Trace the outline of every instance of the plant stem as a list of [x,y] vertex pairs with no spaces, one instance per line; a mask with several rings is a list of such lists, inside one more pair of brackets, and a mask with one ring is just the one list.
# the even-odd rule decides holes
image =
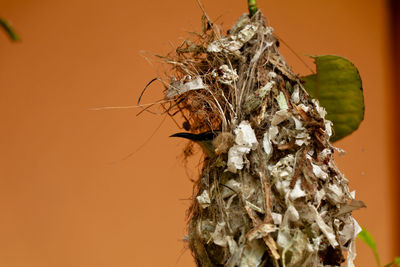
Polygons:
[[0,28],[3,28],[4,30],[12,41],[19,41],[20,39],[19,35],[16,34],[8,22],[2,18],[0,18]]
[[248,6],[250,17],[252,17],[257,11],[258,10],[257,5],[257,1],[255,0],[248,0]]

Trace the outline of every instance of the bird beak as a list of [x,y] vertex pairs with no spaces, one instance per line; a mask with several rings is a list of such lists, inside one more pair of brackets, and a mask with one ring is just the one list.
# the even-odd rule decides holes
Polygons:
[[215,154],[215,149],[212,143],[212,141],[214,138],[216,134],[213,132],[208,132],[199,134],[195,134],[183,132],[182,132],[171,135],[170,137],[178,137],[187,139],[195,142],[201,146],[205,154],[209,157],[213,157]]
[[196,137],[198,136],[196,135],[191,133],[179,132],[181,133],[176,133],[168,137],[178,137],[187,139],[193,141],[198,141]]

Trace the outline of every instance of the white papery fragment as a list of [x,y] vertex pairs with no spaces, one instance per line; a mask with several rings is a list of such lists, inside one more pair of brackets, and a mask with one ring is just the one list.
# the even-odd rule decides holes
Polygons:
[[223,84],[231,84],[239,79],[239,77],[237,74],[236,69],[232,69],[230,68],[226,65],[222,65],[217,69],[219,70],[215,70],[212,72],[212,76],[217,79],[217,81]]
[[295,129],[298,130],[304,130],[304,128],[302,122],[294,116],[292,118],[295,123]]
[[210,43],[206,50],[209,52],[223,52],[221,51],[230,52],[238,52],[239,49],[254,36],[258,28],[258,26],[253,24],[248,24],[241,30],[236,34],[229,37],[222,38]]
[[277,163],[273,165],[269,165],[268,168],[269,169],[271,174],[276,180],[275,186],[279,193],[284,196],[290,191],[290,179],[292,175],[293,171],[294,161],[294,157],[291,153],[285,157],[280,159]]
[[278,229],[274,224],[262,223],[251,230],[247,235],[247,239],[250,241],[254,240],[255,239],[259,239],[264,237],[273,232],[277,231]]
[[338,155],[342,156],[346,155],[347,152],[343,149],[333,146],[332,146],[334,150],[335,150],[340,154]]
[[272,125],[269,129],[268,131],[269,135],[269,139],[272,143],[277,144],[277,139],[279,132],[279,128],[276,126]]
[[275,82],[273,81],[269,81],[271,82],[266,83],[263,87],[258,90],[260,91],[259,96],[260,98],[264,98],[267,93],[269,93],[275,84]]
[[333,132],[332,131],[332,122],[328,120],[325,120],[325,131],[329,137],[332,136]]
[[278,234],[277,241],[278,246],[282,248],[286,248],[290,246],[291,242],[291,238],[292,238],[290,234],[290,230],[288,226],[283,226],[285,227],[281,227]]
[[244,245],[243,244],[239,247],[235,240],[230,236],[229,235],[228,240],[229,252],[231,256],[230,257],[226,263],[225,266],[228,267],[234,267],[238,266],[240,259],[241,256],[244,249]]
[[203,81],[200,76],[185,83],[183,81],[187,78],[186,77],[181,80],[177,81],[175,80],[171,82],[166,93],[166,99],[170,99],[176,96],[192,90],[205,89],[208,87],[203,83]]
[[274,31],[272,27],[268,26],[267,25],[264,29],[264,34],[267,35],[272,35],[273,31]]
[[294,154],[290,154],[285,157],[280,159],[275,165],[269,165],[269,170],[270,168],[271,173],[274,177],[279,179],[282,180],[289,178],[293,171],[294,159]]
[[315,237],[317,238],[312,238],[312,244],[308,244],[307,250],[310,252],[317,252],[319,251],[319,247],[321,242],[321,237]]
[[361,228],[355,219],[353,218],[354,225],[354,229],[353,238],[349,246],[348,252],[347,255],[347,260],[346,267],[355,267],[354,262],[355,259],[357,254],[356,255],[356,250],[355,239],[362,229]]
[[238,32],[237,36],[238,40],[242,42],[243,44],[249,41],[254,35],[258,28],[258,26],[253,24],[247,24],[243,29]]
[[355,231],[355,227],[353,219],[351,216],[346,216],[343,222],[338,219],[334,220],[336,229],[338,234],[338,240],[340,245],[344,246],[348,241],[353,239],[353,235]]
[[244,44],[236,39],[238,38],[235,38],[235,40],[228,38],[222,38],[213,42],[208,45],[207,50],[209,52],[222,52],[223,50],[229,52],[234,52],[240,49],[243,45]]
[[220,222],[216,224],[215,231],[214,231],[211,236],[212,239],[215,244],[222,247],[226,247],[227,245],[227,241],[225,237],[226,237],[224,231],[225,233],[224,229],[226,224],[225,222]]
[[284,220],[293,221],[291,222],[296,222],[298,221],[300,217],[298,212],[294,206],[290,204],[287,209],[284,216]]
[[[242,195],[243,199],[248,199],[252,196],[253,196],[256,190],[254,183],[254,179],[253,176],[246,172],[245,172],[241,180],[242,181],[241,190]],[[247,201],[246,202],[247,204]]]
[[332,153],[331,149],[327,148],[323,149],[318,155],[318,158],[322,161],[324,161],[329,157],[333,154]]
[[300,104],[297,106],[303,110],[303,111],[307,113],[308,112],[310,108],[309,107],[304,105],[305,104]]
[[354,262],[355,259],[357,255],[356,250],[355,240],[351,241],[349,246],[348,249],[346,265],[346,267],[355,267]]
[[226,236],[225,238],[227,242],[229,250],[231,255],[233,255],[237,254],[237,253],[239,249],[239,248],[236,242],[232,236]]
[[248,243],[245,248],[242,255],[239,267],[256,267],[260,265],[265,251],[266,251],[266,248],[264,244],[258,240],[252,240],[254,241]]
[[345,195],[343,191],[340,187],[335,184],[328,184],[328,185],[326,188],[326,195],[330,201],[331,201],[336,204],[342,202]]
[[310,163],[311,163],[313,172],[316,177],[322,179],[322,180],[326,180],[329,176],[327,173],[322,170],[320,166],[317,165],[312,162],[312,158],[308,155],[307,154],[307,159],[309,159]]
[[278,180],[277,182],[276,180],[275,186],[279,193],[283,196],[285,196],[290,190],[290,180]]
[[258,142],[253,129],[251,127],[250,123],[247,121],[242,121],[239,125],[234,131],[235,135],[236,135],[235,139],[235,143],[238,145],[242,145],[247,147],[251,149],[255,149],[257,147],[258,143]]
[[336,240],[335,234],[332,228],[325,223],[321,216],[318,212],[315,207],[310,204],[309,205],[310,211],[315,221],[322,232],[328,240],[332,247],[334,247],[338,246],[338,242]]
[[208,192],[205,190],[204,190],[201,195],[197,196],[196,198],[200,205],[203,209],[208,207],[211,203],[211,202]]
[[277,95],[276,99],[281,110],[286,110],[288,109],[288,105],[284,94],[282,93],[284,92],[280,92],[278,96]]
[[271,215],[272,219],[274,223],[274,224],[279,225],[282,223],[282,214],[272,212]]
[[250,152],[250,148],[240,145],[234,145],[229,149],[228,154],[227,168],[229,172],[236,173],[238,169],[239,170],[243,169],[244,163],[244,158],[243,160],[244,155],[245,155]]
[[290,113],[286,110],[278,110],[274,115],[271,121],[271,125],[274,126],[276,126],[282,122],[290,118],[291,117]]
[[296,183],[294,187],[290,192],[289,194],[289,198],[292,200],[306,196],[306,192],[301,188],[301,179],[297,179]]
[[353,239],[355,239],[362,230],[361,226],[358,223],[353,217],[352,220],[353,218],[354,228],[354,232]]
[[322,170],[319,166],[312,163],[311,164],[313,168],[313,172],[315,175],[317,177],[323,180],[325,180],[329,177],[327,173]]
[[308,141],[310,138],[308,133],[304,131],[305,132],[301,132],[297,134],[296,133],[295,139],[296,137],[295,143],[296,145],[301,146],[304,144],[308,144],[309,143]]
[[318,208],[320,204],[322,199],[324,199],[326,194],[325,190],[322,187],[322,189],[317,191],[315,195],[316,208],[317,206]]
[[300,101],[299,86],[296,84],[294,87],[294,91],[291,96],[291,99],[293,103],[298,104]]
[[319,114],[321,118],[325,118],[326,114],[327,114],[326,110],[322,107],[320,105],[318,100],[316,99],[312,99],[312,103],[315,105],[316,109]]
[[271,80],[276,78],[277,76],[277,74],[275,72],[271,71],[269,71],[267,76],[269,80],[270,79]]
[[255,149],[257,147],[258,143],[256,136],[248,121],[242,121],[239,125],[234,131],[235,135],[235,141],[236,145],[232,146],[228,152],[228,157],[227,166],[228,171],[235,173],[239,170],[243,168],[244,162],[244,156],[249,153],[251,149]]
[[268,159],[272,154],[273,150],[273,149],[269,136],[269,132],[265,132],[264,134],[263,141],[263,148],[267,156]]

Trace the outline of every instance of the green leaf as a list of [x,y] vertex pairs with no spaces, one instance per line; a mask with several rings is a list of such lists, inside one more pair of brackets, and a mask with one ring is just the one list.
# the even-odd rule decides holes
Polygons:
[[398,266],[400,266],[400,257],[396,257],[393,262],[390,263],[384,266],[385,267],[389,267],[395,264]]
[[0,27],[3,28],[3,29],[12,41],[19,41],[20,39],[19,35],[17,35],[13,29],[7,21],[1,18],[0,19]]
[[315,61],[317,73],[309,76],[302,77],[306,91],[314,98],[318,99],[320,103],[327,111],[327,119],[333,122],[334,133],[330,140],[334,142],[350,134],[358,128],[364,117],[364,102],[361,78],[357,69],[349,60],[338,56],[330,55],[323,55],[321,56],[311,56]]
[[373,252],[375,256],[378,267],[380,267],[381,266],[380,259],[378,254],[376,245],[375,241],[373,237],[368,231],[363,228],[361,232],[358,234],[358,238],[361,240],[370,247]]

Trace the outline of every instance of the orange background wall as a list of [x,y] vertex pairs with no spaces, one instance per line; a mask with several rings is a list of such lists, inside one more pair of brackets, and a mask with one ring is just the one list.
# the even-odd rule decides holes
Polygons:
[[[180,158],[185,142],[167,138],[178,129],[168,117],[150,141],[146,142],[164,118],[146,113],[136,117],[137,110],[90,111],[92,107],[134,105],[143,86],[163,69],[150,65],[138,52],[144,50],[161,54],[169,51],[191,30],[200,28],[201,13],[195,1],[69,0],[0,0],[0,15],[11,20],[23,39],[21,43],[13,44],[0,34],[0,266],[15,267],[57,267],[194,266],[190,254],[181,240],[185,232],[185,214],[192,187]],[[357,65],[363,78],[366,107],[365,120],[357,132],[335,145],[348,151],[346,156],[338,157],[338,164],[350,181],[351,188],[356,189],[358,197],[366,202],[368,208],[354,213],[357,220],[375,236],[383,262],[388,263],[396,250],[393,236],[395,203],[391,199],[393,176],[390,133],[393,116],[390,112],[392,106],[388,16],[384,0],[338,0],[334,1],[304,0],[271,1],[259,0],[259,5],[278,35],[298,53],[319,54],[337,54],[348,58]],[[246,10],[246,0],[202,0],[209,16],[228,27]],[[357,266],[375,266],[372,253],[359,241]],[[298,72],[305,72],[304,66],[283,46],[287,60]],[[161,86],[153,86],[143,101],[148,102],[160,98]],[[125,160],[120,160],[140,148],[137,152]],[[187,171],[194,177],[197,169]]]

